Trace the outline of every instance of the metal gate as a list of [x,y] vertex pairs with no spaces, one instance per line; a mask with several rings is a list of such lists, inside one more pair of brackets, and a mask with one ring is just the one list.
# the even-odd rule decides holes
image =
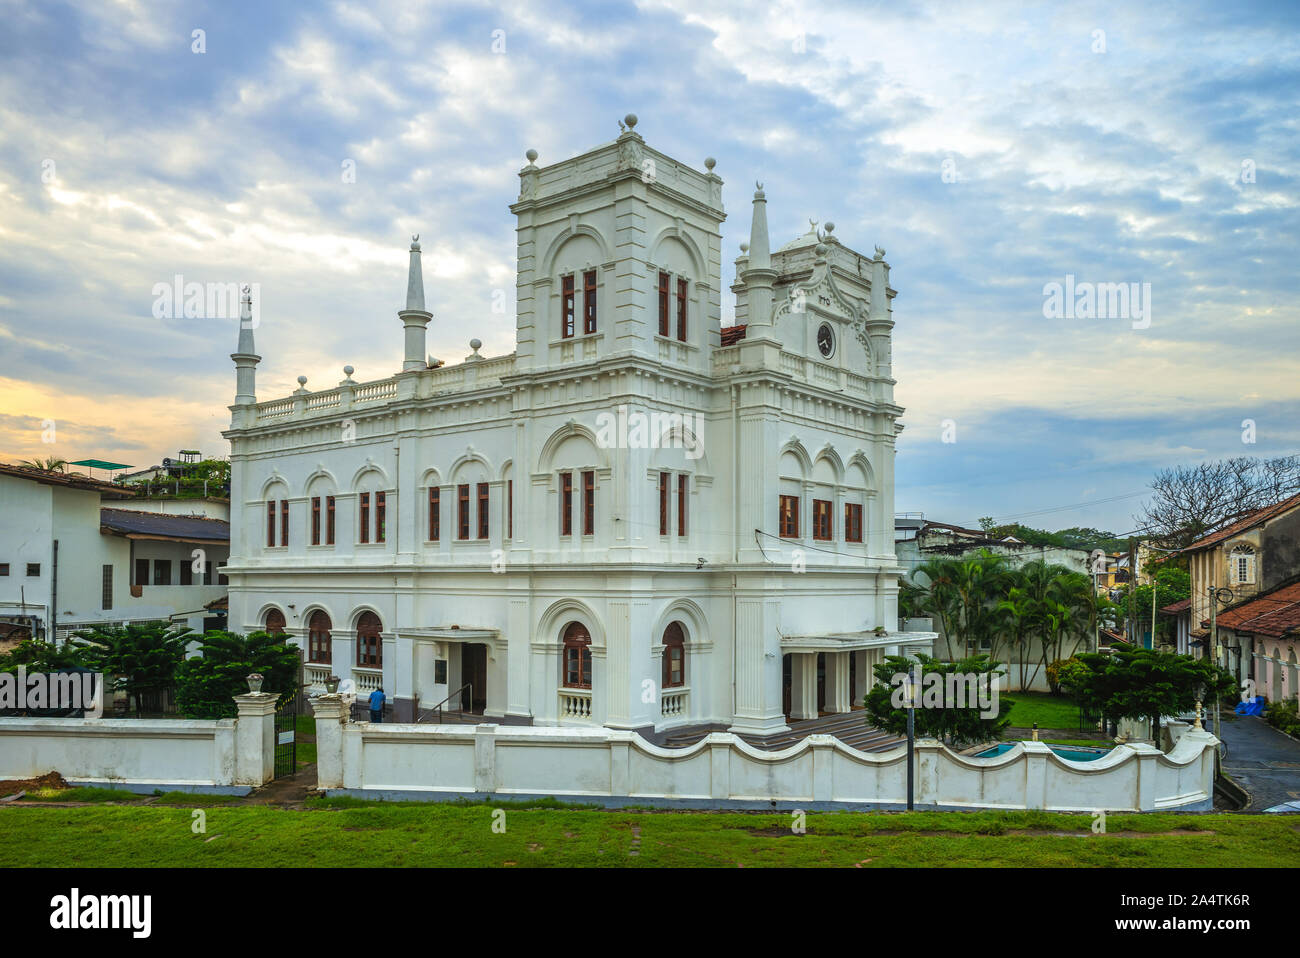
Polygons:
[[296,722],[298,715],[298,696],[293,696],[288,702],[278,708],[275,715],[275,765],[274,774],[276,778],[294,774],[296,770]]

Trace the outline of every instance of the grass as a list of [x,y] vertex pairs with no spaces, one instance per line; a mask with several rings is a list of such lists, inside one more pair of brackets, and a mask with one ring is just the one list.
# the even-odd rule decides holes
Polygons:
[[[479,866],[734,867],[793,866],[888,867],[913,866],[1108,866],[1293,867],[1300,862],[1300,835],[1287,816],[1146,814],[1108,816],[1106,835],[1093,835],[1091,816],[1033,812],[913,813],[807,813],[805,834],[793,833],[791,814],[618,811],[460,804],[384,803],[337,799],[320,801],[304,812],[248,805],[209,809],[204,833],[193,834],[190,810],[164,806],[0,807],[0,867],[41,867],[51,862],[86,867]],[[492,828],[501,815],[504,809],[504,832]]]
[[1078,707],[1072,700],[1064,696],[1054,696],[1049,693],[1035,692],[1007,692],[1006,696],[1014,703],[1009,713],[1010,725],[1019,728],[1030,728],[1036,723],[1040,728],[1073,729],[1078,727]]
[[21,801],[62,802],[129,802],[141,800],[144,796],[127,790],[85,786],[62,789],[46,788],[28,791]]
[[222,805],[241,801],[241,796],[206,793],[191,793],[180,791],[171,791],[155,798],[151,804],[160,805],[205,806]]

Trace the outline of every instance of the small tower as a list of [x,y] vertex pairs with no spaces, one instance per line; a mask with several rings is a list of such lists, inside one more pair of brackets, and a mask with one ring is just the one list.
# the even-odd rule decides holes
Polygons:
[[237,351],[230,355],[236,366],[237,383],[235,405],[251,405],[256,403],[255,376],[256,367],[261,358],[255,351],[253,327],[251,288],[247,284],[242,288],[240,311],[240,329],[238,338]]
[[414,234],[409,252],[408,284],[405,308],[397,313],[404,324],[405,338],[403,372],[426,369],[428,365],[426,354],[426,341],[427,327],[433,315],[425,310],[425,304],[421,265],[421,248],[419,242],[419,234]]
[[771,264],[770,245],[766,212],[766,199],[761,183],[756,183],[756,190],[754,194],[751,230],[747,260],[740,278],[746,287],[748,313],[747,320],[749,327],[746,338],[773,335],[773,288],[777,275]]

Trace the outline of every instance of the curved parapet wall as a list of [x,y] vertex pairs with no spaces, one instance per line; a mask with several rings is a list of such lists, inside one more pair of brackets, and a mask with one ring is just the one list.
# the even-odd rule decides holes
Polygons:
[[[827,807],[888,810],[906,806],[906,748],[877,753],[860,752],[827,735],[811,735],[787,749],[763,752],[730,733],[714,733],[688,748],[670,749],[653,745],[634,732],[601,728],[572,728],[339,724],[318,719],[319,787],[325,790],[375,797],[444,798],[463,796],[514,798],[546,796],[605,804],[680,804],[705,807]],[[1205,810],[1212,807],[1214,737],[1205,731],[1187,732],[1169,755],[1147,745],[1121,745],[1097,761],[1077,762],[1061,758],[1041,743],[1021,742],[1003,755],[985,759],[959,755],[937,741],[920,741],[916,747],[915,805],[928,808],[1093,811]]]

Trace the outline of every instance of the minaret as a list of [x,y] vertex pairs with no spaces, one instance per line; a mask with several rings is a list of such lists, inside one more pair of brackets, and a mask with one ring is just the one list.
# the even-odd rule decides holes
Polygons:
[[747,291],[749,329],[746,338],[769,335],[773,322],[773,287],[777,273],[772,269],[766,210],[766,199],[761,183],[756,183],[757,188],[753,200],[753,212],[747,264],[741,277]]
[[236,366],[237,385],[235,405],[250,405],[256,403],[255,386],[255,369],[261,358],[255,351],[253,328],[251,289],[246,284],[242,290],[240,310],[240,328],[236,353],[230,355]]
[[421,248],[418,241],[419,233],[412,237],[409,255],[408,285],[405,308],[397,313],[405,326],[405,342],[403,372],[426,369],[429,365],[426,356],[426,340],[427,326],[433,315],[426,311],[421,266]]

